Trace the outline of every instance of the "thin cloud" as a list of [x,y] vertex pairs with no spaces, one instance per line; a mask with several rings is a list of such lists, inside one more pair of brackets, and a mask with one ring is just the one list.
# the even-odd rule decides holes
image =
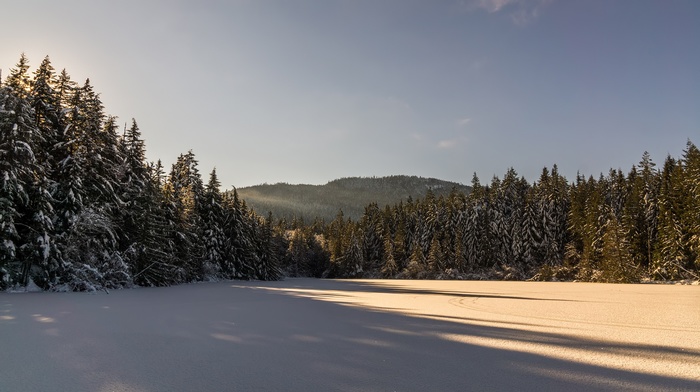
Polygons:
[[457,125],[461,127],[463,127],[470,123],[472,121],[471,118],[463,118],[459,120],[458,119]]
[[421,141],[423,140],[423,136],[420,134],[416,132],[415,132],[410,135],[410,138],[415,141]]
[[509,4],[514,3],[520,0],[477,0],[476,5],[477,7],[485,10],[490,13],[498,12],[499,11]]
[[466,135],[461,135],[451,139],[446,139],[439,141],[436,145],[438,149],[446,150],[453,149],[463,146],[467,145],[469,143],[469,139]]
[[438,142],[437,147],[440,149],[451,149],[457,146],[458,142],[459,141],[452,139],[454,140],[443,140]]
[[540,15],[542,9],[555,0],[475,0],[472,4],[472,8],[480,9],[490,13],[507,12],[514,24],[521,26],[527,25],[535,21]]

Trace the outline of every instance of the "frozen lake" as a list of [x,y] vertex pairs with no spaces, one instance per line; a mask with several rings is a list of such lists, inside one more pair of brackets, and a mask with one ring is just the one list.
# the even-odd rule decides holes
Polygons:
[[164,391],[549,391],[651,391],[700,391],[700,286],[514,282],[333,280],[291,279],[280,282],[223,282],[93,293],[0,293],[0,391]]

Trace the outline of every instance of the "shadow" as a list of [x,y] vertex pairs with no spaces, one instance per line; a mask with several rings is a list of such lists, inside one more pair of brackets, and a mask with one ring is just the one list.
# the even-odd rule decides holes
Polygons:
[[[689,351],[649,344],[642,345],[602,342],[572,334],[528,330],[542,325],[523,323],[484,325],[489,319],[462,317],[450,318],[428,312],[422,317],[375,307],[335,302],[350,296],[352,291],[379,292],[383,288],[358,282],[306,280],[297,279],[280,282],[228,282],[118,291],[102,296],[75,293],[12,297],[9,301],[0,294],[0,305],[11,304],[3,314],[14,318],[0,323],[3,342],[0,351],[0,390],[138,391],[142,392],[177,391],[466,391],[700,391],[700,353],[694,345]],[[663,369],[666,375],[653,373],[658,363],[682,365],[689,373]],[[587,362],[561,357],[567,350],[586,355]],[[639,360],[649,365],[648,371],[632,371],[629,364]],[[607,358],[612,355],[621,361],[611,367]],[[35,315],[52,319],[51,323],[40,322]],[[428,295],[403,288],[413,295]]]
[[[435,320],[435,326],[445,325],[439,321],[454,322],[469,328],[470,336],[476,336],[532,343],[556,345],[599,352],[603,351],[625,353],[634,356],[643,356],[647,357],[662,354],[673,354],[700,365],[700,349],[679,348],[650,344],[615,344],[608,341],[603,342],[599,340],[574,337],[570,334],[526,330],[518,327],[543,327],[554,329],[551,325],[500,320],[496,321],[483,318],[465,317],[424,313],[418,314],[404,315],[413,318]],[[333,282],[342,285],[343,290],[336,286],[333,294],[316,293],[314,298],[308,295],[301,295],[302,297],[323,300],[345,297],[349,295],[334,294],[338,291],[366,292],[400,294],[425,295],[443,295],[453,297],[467,297],[510,299],[539,300],[546,301],[547,299],[513,296],[465,294],[460,294],[456,292],[401,288],[397,289],[383,287],[379,284],[368,282],[357,282],[338,280]],[[338,303],[337,305],[354,307],[373,312],[401,313],[404,309],[396,307],[382,307],[353,303]],[[292,286],[297,289],[310,289],[315,286],[311,284],[307,286],[297,285]],[[513,327],[484,326],[483,323],[508,325]],[[586,301],[553,300],[568,302],[590,302]],[[298,295],[293,291],[288,291],[288,295]],[[576,330],[568,326],[560,329]],[[657,330],[667,331],[663,327]],[[260,286],[256,289],[266,289]],[[582,322],[573,320],[569,322]],[[346,285],[349,290],[344,290]]]
[[[336,333],[313,333],[317,343],[329,347],[330,354],[315,360],[322,363],[338,361],[337,355],[342,355],[344,364],[355,368],[357,376],[368,377],[372,373],[365,364],[376,362],[373,357],[391,357],[402,366],[408,366],[408,371],[380,367],[382,373],[398,373],[393,379],[406,377],[412,382],[398,386],[390,384],[398,390],[582,390],[628,390],[643,391],[698,390],[700,383],[699,372],[686,373],[684,377],[672,377],[644,372],[626,370],[624,361],[639,358],[651,361],[672,356],[677,363],[691,364],[700,372],[700,350],[684,350],[652,344],[617,344],[563,334],[524,330],[519,328],[500,327],[471,324],[469,319],[462,318],[458,322],[399,314],[382,309],[328,302],[294,294],[290,291],[269,291],[270,296],[290,296],[303,303],[299,308],[323,308],[322,314],[332,315],[339,312],[338,307],[345,307],[347,326]],[[615,354],[623,362],[614,367],[561,359],[548,354],[562,349],[583,351],[595,362],[596,355]],[[447,339],[443,336],[464,336],[472,338],[494,339],[505,343],[500,347],[491,347]],[[362,291],[363,283],[334,282],[326,288],[340,291]],[[509,348],[508,342],[542,346],[545,354],[520,351]],[[320,289],[313,281],[308,285],[295,283],[289,286],[298,289]],[[309,331],[304,323],[299,326],[289,325],[293,332]],[[415,383],[419,373],[425,380],[424,386]],[[415,361],[415,368],[407,365],[406,361]],[[363,336],[351,339],[347,336]],[[415,294],[418,290],[407,290]]]

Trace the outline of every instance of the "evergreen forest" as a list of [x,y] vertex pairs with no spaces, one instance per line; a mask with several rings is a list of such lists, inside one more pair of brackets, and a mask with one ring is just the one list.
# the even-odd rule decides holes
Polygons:
[[215,168],[204,181],[194,152],[182,153],[167,171],[160,162],[147,162],[145,144],[136,120],[120,127],[115,117],[108,115],[89,79],[77,84],[64,69],[57,73],[48,56],[30,73],[29,60],[23,54],[0,86],[0,290],[35,285],[44,290],[87,291],[138,286],[160,286],[199,281],[235,279],[277,280],[287,276],[346,278],[567,280],[610,282],[671,281],[700,278],[700,151],[689,139],[681,157],[667,157],[659,168],[647,152],[626,172],[616,168],[597,178],[580,174],[571,182],[559,174],[557,166],[543,169],[538,180],[530,184],[513,169],[483,185],[474,173],[469,193],[455,188],[449,195],[432,193],[380,208],[376,202],[367,203],[360,218],[347,218],[341,209],[334,219],[260,216],[234,190],[222,192]]

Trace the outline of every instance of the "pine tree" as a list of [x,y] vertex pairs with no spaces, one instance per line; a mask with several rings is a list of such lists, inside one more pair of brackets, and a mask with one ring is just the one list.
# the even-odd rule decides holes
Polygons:
[[298,228],[291,231],[291,234],[289,239],[288,250],[289,259],[286,268],[286,275],[292,277],[297,277],[304,276],[306,269],[306,265],[309,261],[308,259],[309,251],[307,242],[303,232],[303,228]]
[[248,223],[245,219],[247,212],[244,205],[239,198],[236,190],[234,189],[232,194],[228,193],[224,200],[225,219],[224,230],[225,235],[228,240],[226,248],[224,263],[221,270],[225,276],[231,279],[250,279],[253,274],[253,267],[247,258],[251,246],[247,227]]
[[188,282],[197,280],[201,278],[202,262],[204,251],[201,242],[197,240],[201,237],[201,206],[204,190],[203,183],[198,170],[198,162],[191,150],[186,154],[181,154],[173,165],[168,180],[168,200],[171,204],[173,209],[172,223],[175,229],[173,241],[177,258],[182,274],[181,279]]
[[632,257],[632,248],[628,240],[628,235],[615,213],[610,209],[607,215],[602,242],[602,255],[599,267],[601,271],[600,280],[607,282],[620,283],[633,281],[637,280],[637,270]]
[[682,181],[682,167],[677,161],[669,156],[665,161],[661,176],[659,195],[658,240],[652,271],[653,277],[664,279],[677,279],[681,277],[683,265],[687,263],[684,244],[684,230],[681,218],[684,199]]
[[381,269],[381,275],[385,278],[392,278],[396,276],[399,272],[398,264],[394,256],[394,246],[395,242],[390,236],[386,236],[384,242],[384,259],[385,261]]
[[259,235],[256,237],[256,241],[259,264],[256,273],[256,277],[261,280],[269,281],[274,280],[279,280],[282,275],[279,265],[279,261],[275,247],[274,232],[272,226],[273,218],[270,212],[267,218],[262,220],[258,220],[258,231]]
[[657,228],[659,179],[658,172],[653,169],[655,165],[651,160],[649,153],[645,152],[640,163],[632,168],[628,176],[627,187],[627,195],[621,221],[628,235],[627,240],[631,246],[632,256],[635,265],[639,266],[643,271],[648,271],[653,262],[654,247],[656,243],[656,232]]
[[433,274],[437,274],[441,273],[445,271],[445,258],[443,248],[441,242],[436,234],[432,239],[429,253],[426,261],[428,270]]
[[426,275],[427,263],[426,258],[421,245],[420,245],[416,239],[416,243],[411,247],[412,249],[408,264],[405,269],[405,273],[406,277],[411,278],[424,278]]
[[363,258],[362,249],[360,242],[355,233],[351,232],[349,239],[349,245],[347,250],[340,262],[342,266],[341,268],[343,272],[341,276],[345,277],[356,278],[361,276],[363,272],[363,266],[365,262]]
[[58,142],[58,133],[62,126],[61,119],[61,115],[62,109],[60,103],[59,97],[55,89],[57,81],[53,67],[48,56],[46,56],[39,67],[34,74],[34,79],[31,86],[30,95],[31,105],[34,110],[36,120],[36,124],[42,136],[42,143],[39,147],[38,158],[44,166],[46,172],[50,174],[55,168],[55,162],[52,155],[53,148]]
[[121,230],[121,249],[126,249],[134,243],[141,241],[143,224],[142,219],[145,219],[145,209],[150,207],[147,193],[148,177],[148,167],[145,160],[145,145],[140,136],[140,130],[134,118],[130,128],[125,130],[124,134],[120,141],[120,150],[123,158],[118,171],[119,175],[118,197],[121,202],[121,207],[118,212]]
[[466,216],[465,212],[467,207],[466,196],[464,193],[457,191],[453,189],[448,199],[449,211],[449,216],[444,230],[445,237],[446,259],[446,268],[459,272],[463,272],[466,264],[466,254],[464,246],[464,231]]
[[645,152],[639,165],[640,173],[639,180],[641,183],[638,189],[642,204],[642,224],[639,230],[643,233],[640,239],[642,243],[640,249],[645,255],[643,265],[648,268],[652,265],[653,261],[654,247],[656,243],[658,214],[659,172],[654,169],[655,165],[651,160],[648,152]]
[[53,193],[56,204],[58,217],[56,226],[60,233],[57,237],[57,245],[63,260],[60,267],[64,287],[74,290],[90,290],[108,287],[121,287],[131,284],[128,267],[119,251],[119,228],[115,221],[114,212],[120,203],[116,189],[118,164],[122,158],[119,153],[115,119],[111,117],[105,121],[104,109],[98,95],[93,90],[88,78],[83,87],[74,90],[67,113],[65,131],[60,133],[55,154],[61,159],[55,176],[56,186]]
[[366,264],[363,268],[366,271],[372,271],[378,269],[383,262],[383,250],[384,246],[383,242],[383,230],[380,211],[377,203],[372,203],[365,207],[365,212],[360,222],[360,226],[362,231],[362,239],[363,259]]
[[[686,236],[688,260],[686,266],[687,272],[697,278],[700,276],[700,150],[688,139],[686,147],[683,153],[684,176],[683,187],[686,198],[685,210],[682,215],[683,224],[687,232]],[[695,273],[689,272],[694,269]]]
[[58,75],[55,88],[54,89],[59,107],[66,109],[71,107],[71,100],[75,93],[75,91],[78,87],[76,83],[71,80],[70,76],[65,69],[62,69],[61,73]]
[[29,96],[31,88],[31,79],[29,73],[29,61],[23,52],[18,62],[15,66],[15,68],[10,69],[10,75],[5,79],[4,87],[8,87],[12,89],[12,93],[16,98],[27,99]]
[[12,89],[3,87],[0,91],[0,274],[0,287],[6,287],[11,284],[18,283],[26,285],[31,265],[31,259],[18,260],[18,249],[28,240],[27,236],[34,237],[34,233],[21,233],[20,222],[22,214],[30,205],[30,189],[33,185],[35,173],[41,173],[41,169],[37,162],[33,149],[38,133],[33,118],[33,111],[25,99],[15,96]]
[[533,189],[528,196],[524,210],[523,217],[520,223],[519,233],[518,237],[520,238],[522,251],[521,255],[524,265],[528,267],[534,267],[538,266],[543,257],[542,252],[542,231],[541,226],[543,221],[540,217],[539,207],[540,207],[535,195],[536,191]]
[[204,255],[202,276],[207,277],[222,277],[221,268],[224,263],[225,256],[225,244],[226,240],[223,229],[224,223],[223,197],[220,190],[220,183],[214,168],[210,174],[209,180],[204,191],[204,199],[201,208],[201,220],[203,229],[202,234],[202,240],[204,244]]
[[345,218],[342,210],[339,210],[335,218],[328,227],[328,231],[326,236],[328,239],[328,250],[330,254],[330,258],[331,264],[339,264],[345,250],[345,234],[347,231]]

